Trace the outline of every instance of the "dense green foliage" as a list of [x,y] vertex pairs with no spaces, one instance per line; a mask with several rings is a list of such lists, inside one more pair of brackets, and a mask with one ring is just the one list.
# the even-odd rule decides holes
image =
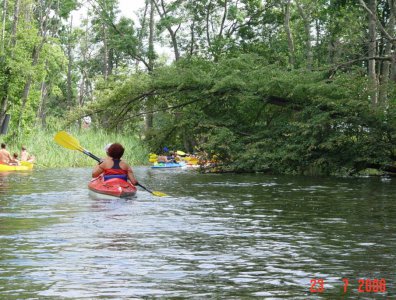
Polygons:
[[151,151],[159,152],[165,147],[199,153],[208,159],[218,161],[217,170],[242,172],[263,171],[299,174],[352,174],[369,167],[384,169],[394,168],[395,153],[396,59],[395,45],[396,2],[383,0],[335,1],[294,0],[276,1],[241,0],[210,1],[148,0],[138,13],[138,19],[119,15],[118,0],[96,0],[87,2],[89,7],[77,28],[72,14],[83,2],[75,0],[60,1],[4,0],[2,6],[2,34],[0,42],[0,124],[6,113],[11,114],[10,130],[4,140],[15,144],[35,132],[34,127],[42,127],[45,132],[69,128],[78,131],[85,115],[93,118],[90,128],[98,134],[116,132],[124,136],[136,136]]
[[139,115],[140,104],[139,99],[150,93],[154,96],[157,109],[165,109],[158,116],[155,128],[150,133],[149,139],[152,149],[160,150],[165,146],[184,147],[192,151],[206,151],[210,156],[215,155],[223,162],[226,169],[237,171],[267,171],[291,173],[324,173],[329,174],[359,171],[371,164],[391,164],[392,151],[395,147],[395,104],[390,105],[386,112],[371,109],[366,79],[360,76],[360,70],[328,79],[325,72],[288,71],[267,63],[266,60],[255,55],[242,55],[231,59],[223,59],[216,63],[198,59],[182,60],[171,66],[162,68],[153,73],[151,83],[141,84],[137,87],[132,83],[142,80],[141,76],[133,77],[116,90],[134,96],[130,98],[109,96],[99,107],[97,102],[91,109],[101,111],[106,107],[127,107],[124,114],[120,114],[113,120],[118,123],[122,119],[128,120]]
[[[22,144],[28,149],[29,153],[34,155],[36,159],[36,168],[53,168],[70,167],[93,166],[97,163],[91,158],[78,151],[69,150],[62,147],[55,143],[53,139],[56,131],[50,130],[45,131],[41,130],[35,130],[28,135],[21,136],[7,145],[7,149],[12,153],[16,152],[19,153]],[[99,157],[105,157],[104,147],[109,143],[118,142],[124,145],[126,150],[123,158],[132,165],[140,165],[146,163],[148,155],[148,150],[142,144],[136,136],[123,134],[111,133],[107,133],[103,131],[93,131],[88,129],[75,132],[71,131],[72,135],[80,142],[81,146]]]

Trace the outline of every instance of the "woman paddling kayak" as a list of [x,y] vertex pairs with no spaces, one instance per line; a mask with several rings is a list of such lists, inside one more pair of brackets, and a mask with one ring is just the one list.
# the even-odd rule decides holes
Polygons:
[[94,168],[92,173],[92,177],[95,178],[103,174],[104,180],[117,177],[126,181],[130,181],[131,183],[135,185],[138,183],[135,177],[132,169],[126,162],[121,160],[124,153],[124,148],[121,144],[117,143],[113,143],[107,150],[106,152],[108,156],[101,162],[96,166]]
[[93,169],[92,176],[95,179],[92,179],[88,186],[91,191],[97,194],[106,195],[114,197],[131,197],[135,195],[137,190],[135,186],[138,182],[134,176],[132,169],[127,163],[121,160],[124,150],[123,145],[115,143],[106,148],[107,157],[102,161]]

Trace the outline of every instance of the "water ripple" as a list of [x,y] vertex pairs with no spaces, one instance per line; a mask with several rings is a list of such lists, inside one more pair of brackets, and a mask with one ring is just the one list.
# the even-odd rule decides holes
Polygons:
[[[385,278],[391,283],[395,264],[396,240],[394,236],[396,205],[391,196],[396,192],[395,182],[390,178],[383,186],[381,180],[365,179],[356,180],[312,178],[276,177],[257,175],[201,175],[189,172],[154,172],[145,168],[135,168],[136,177],[147,185],[172,196],[161,198],[140,190],[134,199],[93,199],[88,196],[86,185],[89,179],[89,169],[35,171],[29,174],[0,176],[0,298],[10,299],[99,298],[188,298],[203,299],[212,298],[235,299],[261,298],[270,299],[337,299],[342,294],[343,278],[349,278],[352,285],[348,295],[368,300],[373,294],[357,293],[358,278]],[[311,279],[320,278],[325,279],[325,292],[321,294],[310,293]],[[386,293],[374,294],[379,300],[395,294],[394,288],[390,283]]]

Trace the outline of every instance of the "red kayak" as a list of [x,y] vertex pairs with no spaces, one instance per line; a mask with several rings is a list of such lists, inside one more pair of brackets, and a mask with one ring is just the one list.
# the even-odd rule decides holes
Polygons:
[[125,181],[124,179],[116,178],[112,178],[104,180],[103,176],[99,176],[99,177],[92,179],[88,185],[89,190],[95,194],[100,194],[101,196],[106,195],[114,197],[126,198],[135,196],[137,188],[129,182]]

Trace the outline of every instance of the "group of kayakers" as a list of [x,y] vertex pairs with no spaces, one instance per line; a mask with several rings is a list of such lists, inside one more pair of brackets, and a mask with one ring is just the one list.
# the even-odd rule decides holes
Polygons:
[[5,143],[1,143],[0,154],[0,164],[19,166],[21,161],[25,161],[33,163],[35,159],[34,155],[29,154],[25,146],[21,147],[20,157],[17,152],[14,152],[12,156],[6,148],[6,144]]
[[195,155],[183,152],[184,151],[177,150],[179,151],[174,151],[164,152],[161,154],[153,154],[153,153],[149,155],[149,161],[153,163],[172,163],[187,162],[191,160],[198,161],[198,159]]
[[172,151],[171,151],[167,154],[165,153],[161,155],[157,156],[157,162],[161,163],[165,163],[169,162],[176,163],[180,161],[181,160],[179,155],[176,153]]
[[180,164],[183,166],[194,168],[197,167],[202,167],[207,165],[207,160],[197,153],[192,154],[188,153],[179,150],[175,151],[164,152],[158,155],[153,153],[149,154],[149,161],[155,165],[162,164]]

